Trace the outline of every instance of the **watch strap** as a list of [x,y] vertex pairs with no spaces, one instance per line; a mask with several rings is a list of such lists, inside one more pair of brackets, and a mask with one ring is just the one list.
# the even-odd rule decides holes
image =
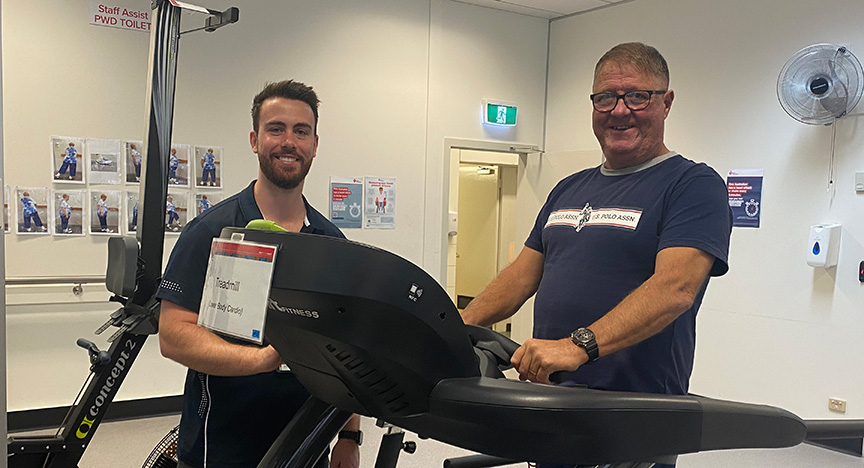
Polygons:
[[584,348],[585,349],[589,359],[589,362],[593,362],[599,360],[599,349],[595,339],[593,339],[585,343]]
[[594,333],[590,329],[582,327],[578,329],[571,334],[571,339],[573,343],[585,350],[588,356],[588,363],[593,362],[599,359],[599,350]]
[[355,431],[347,430],[343,430],[338,433],[338,439],[344,439],[353,440],[358,446],[362,444],[363,434],[360,430]]

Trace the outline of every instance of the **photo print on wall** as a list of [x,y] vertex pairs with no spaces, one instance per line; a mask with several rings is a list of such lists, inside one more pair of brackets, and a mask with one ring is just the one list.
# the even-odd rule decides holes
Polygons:
[[125,170],[126,175],[125,179],[127,184],[136,184],[140,182],[143,160],[143,142],[140,140],[128,140],[123,142]]
[[86,151],[85,138],[73,137],[51,136],[50,139],[53,180],[59,183],[76,183],[81,184],[85,183],[84,158]]
[[138,209],[139,191],[127,191],[125,196],[126,220],[126,233],[133,234],[137,232],[138,214]]
[[9,233],[11,228],[9,204],[10,202],[10,187],[6,184],[3,188],[3,214],[4,232]]
[[16,187],[15,193],[18,204],[16,211],[16,231],[19,235],[38,234],[48,234],[48,198],[49,190],[44,187]]
[[184,192],[168,192],[166,203],[166,208],[165,229],[166,233],[179,234],[185,226],[189,218],[188,207],[188,193]]
[[87,148],[88,172],[88,180],[90,184],[118,185],[122,183],[121,150],[122,146],[120,140],[104,139],[87,139],[86,144]]
[[84,223],[84,217],[86,202],[86,194],[85,190],[69,190],[55,189],[52,193],[52,203],[51,212],[54,213],[54,224],[53,234],[57,236],[81,236],[85,234]]
[[169,171],[168,182],[169,186],[188,187],[190,178],[190,167],[189,160],[191,148],[190,145],[180,144],[172,144],[169,156]]
[[195,187],[201,188],[203,187],[222,188],[222,173],[221,169],[222,153],[222,148],[217,146],[195,146],[195,159],[198,163],[197,164],[198,175],[196,179]]
[[195,216],[198,216],[211,208],[222,200],[222,192],[199,192],[194,195]]
[[91,189],[89,193],[90,210],[89,221],[89,229],[91,234],[100,235],[105,235],[119,232],[120,213],[121,200],[120,191],[110,190]]

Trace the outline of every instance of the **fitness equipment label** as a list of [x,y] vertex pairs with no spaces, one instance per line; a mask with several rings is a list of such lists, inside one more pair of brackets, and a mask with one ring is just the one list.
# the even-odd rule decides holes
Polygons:
[[259,344],[263,344],[263,334],[268,300],[275,262],[277,247],[275,246],[243,241],[230,241],[222,239],[213,239],[198,318],[199,325],[215,332]]

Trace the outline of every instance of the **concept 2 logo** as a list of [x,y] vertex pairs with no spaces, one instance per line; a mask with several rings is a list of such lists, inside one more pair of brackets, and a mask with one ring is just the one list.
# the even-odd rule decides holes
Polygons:
[[110,402],[112,394],[117,391],[118,382],[125,375],[127,359],[131,356],[131,352],[138,344],[130,339],[125,342],[125,348],[111,369],[110,375],[106,380],[94,402],[90,408],[87,415],[84,416],[76,432],[77,439],[83,439],[87,437],[91,429],[103,406]]

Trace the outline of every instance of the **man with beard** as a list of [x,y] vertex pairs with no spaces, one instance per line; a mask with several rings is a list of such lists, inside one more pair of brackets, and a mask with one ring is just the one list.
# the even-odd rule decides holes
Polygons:
[[[157,296],[162,301],[159,328],[160,347],[163,355],[188,367],[178,446],[179,467],[237,468],[257,466],[272,443],[308,397],[308,393],[290,371],[280,372],[281,358],[272,346],[254,346],[217,335],[196,325],[212,239],[219,236],[224,226],[244,227],[253,219],[267,219],[292,232],[300,232],[344,238],[340,230],[307,203],[302,193],[304,181],[317,151],[318,98],[312,87],[290,80],[267,85],[253,100],[250,144],[259,161],[259,176],[247,188],[196,217],[185,227],[170,257]],[[330,466],[336,468],[357,468],[359,464],[359,418],[355,416],[346,425],[334,447]],[[316,468],[327,467],[327,455],[316,463]]]

